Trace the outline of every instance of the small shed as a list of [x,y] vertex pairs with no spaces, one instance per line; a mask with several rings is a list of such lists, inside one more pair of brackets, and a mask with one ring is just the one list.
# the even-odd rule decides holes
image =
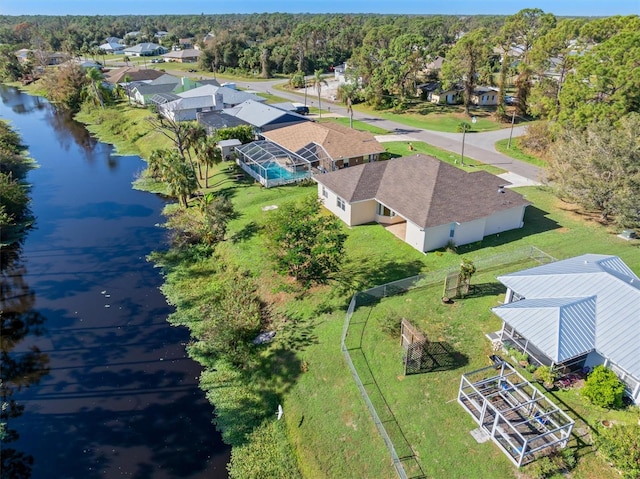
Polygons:
[[226,140],[222,140],[218,142],[218,146],[221,151],[222,158],[225,160],[230,160],[232,159],[235,147],[239,146],[242,144],[240,140],[236,139],[230,139]]

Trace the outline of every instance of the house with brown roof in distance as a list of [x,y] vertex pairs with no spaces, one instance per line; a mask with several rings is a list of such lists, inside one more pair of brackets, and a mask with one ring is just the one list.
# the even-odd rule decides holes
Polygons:
[[429,156],[418,155],[365,164],[324,174],[317,174],[313,178],[318,184],[318,196],[326,208],[350,226],[374,222],[382,224],[403,240],[419,251],[425,252],[444,247],[450,242],[456,245],[462,245],[482,240],[486,236],[522,227],[526,208],[530,203],[519,194],[504,187],[504,180],[485,171],[467,172]]
[[111,70],[105,73],[105,81],[114,85],[119,83],[126,82],[125,78],[129,77],[128,82],[142,81],[149,81],[154,80],[166,74],[165,72],[151,69],[142,69],[135,67],[123,67]]
[[170,61],[184,63],[192,63],[197,61],[202,54],[201,50],[193,49],[184,49],[182,50],[171,51],[162,55],[165,61]]
[[306,121],[260,133],[265,138],[301,156],[310,162],[312,166],[322,172],[331,171],[370,162],[377,161],[385,149],[371,133],[355,130],[332,122],[320,123]]

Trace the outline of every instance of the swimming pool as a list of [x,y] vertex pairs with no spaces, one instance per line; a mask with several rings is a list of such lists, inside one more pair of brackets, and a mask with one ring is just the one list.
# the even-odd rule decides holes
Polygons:
[[267,180],[280,179],[293,181],[304,178],[309,176],[309,172],[305,171],[293,172],[274,161],[269,161],[262,164],[262,169],[259,165],[252,163],[247,164],[248,167],[265,179],[265,171]]

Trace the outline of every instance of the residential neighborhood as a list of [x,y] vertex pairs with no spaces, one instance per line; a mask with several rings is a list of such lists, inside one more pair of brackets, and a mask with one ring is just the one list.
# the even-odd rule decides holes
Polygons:
[[506,6],[501,14],[486,14],[468,2],[469,14],[451,13],[384,13],[210,12],[170,13],[128,14],[0,14],[0,126],[0,226],[3,355],[0,424],[3,477],[40,477],[90,477],[96,463],[103,477],[340,478],[502,477],[515,479],[639,477],[640,339],[640,110],[636,61],[640,52],[640,17],[635,13],[596,14],[586,11]]

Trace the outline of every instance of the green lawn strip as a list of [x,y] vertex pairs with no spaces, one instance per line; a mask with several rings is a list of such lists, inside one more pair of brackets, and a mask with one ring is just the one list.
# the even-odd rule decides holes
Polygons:
[[472,124],[471,118],[466,115],[461,107],[436,105],[427,102],[417,104],[401,113],[395,113],[389,110],[376,110],[363,104],[358,104],[354,108],[361,112],[416,128],[444,132],[457,132],[459,124],[464,121],[472,125],[471,131],[477,132],[498,130],[504,128],[504,124],[493,120],[489,110],[471,110],[471,115],[476,118],[476,123]]
[[[357,120],[353,120],[353,127],[355,130],[366,131],[371,133],[375,135],[383,135],[388,134],[391,132],[382,128]],[[349,127],[350,125],[350,121],[348,117],[330,117],[322,120],[322,121],[333,122]]]
[[393,142],[384,142],[383,145],[391,155],[404,156],[408,156],[418,153],[422,153],[436,158],[447,163],[457,166],[467,171],[472,171],[483,170],[496,175],[507,172],[500,168],[486,164],[465,156],[464,161],[464,166],[461,165],[461,156],[440,148],[428,144],[423,142],[417,142],[395,141]]
[[495,145],[496,150],[501,153],[512,158],[541,167],[546,167],[547,163],[542,159],[538,158],[523,151],[520,147],[520,143],[519,138],[513,138],[511,141],[511,147],[507,148],[509,141],[508,139],[499,140]]
[[258,92],[260,93],[256,93],[256,95],[266,99],[266,103],[269,104],[274,104],[279,103],[290,102],[290,100],[286,98],[275,95],[271,93],[266,93]]

